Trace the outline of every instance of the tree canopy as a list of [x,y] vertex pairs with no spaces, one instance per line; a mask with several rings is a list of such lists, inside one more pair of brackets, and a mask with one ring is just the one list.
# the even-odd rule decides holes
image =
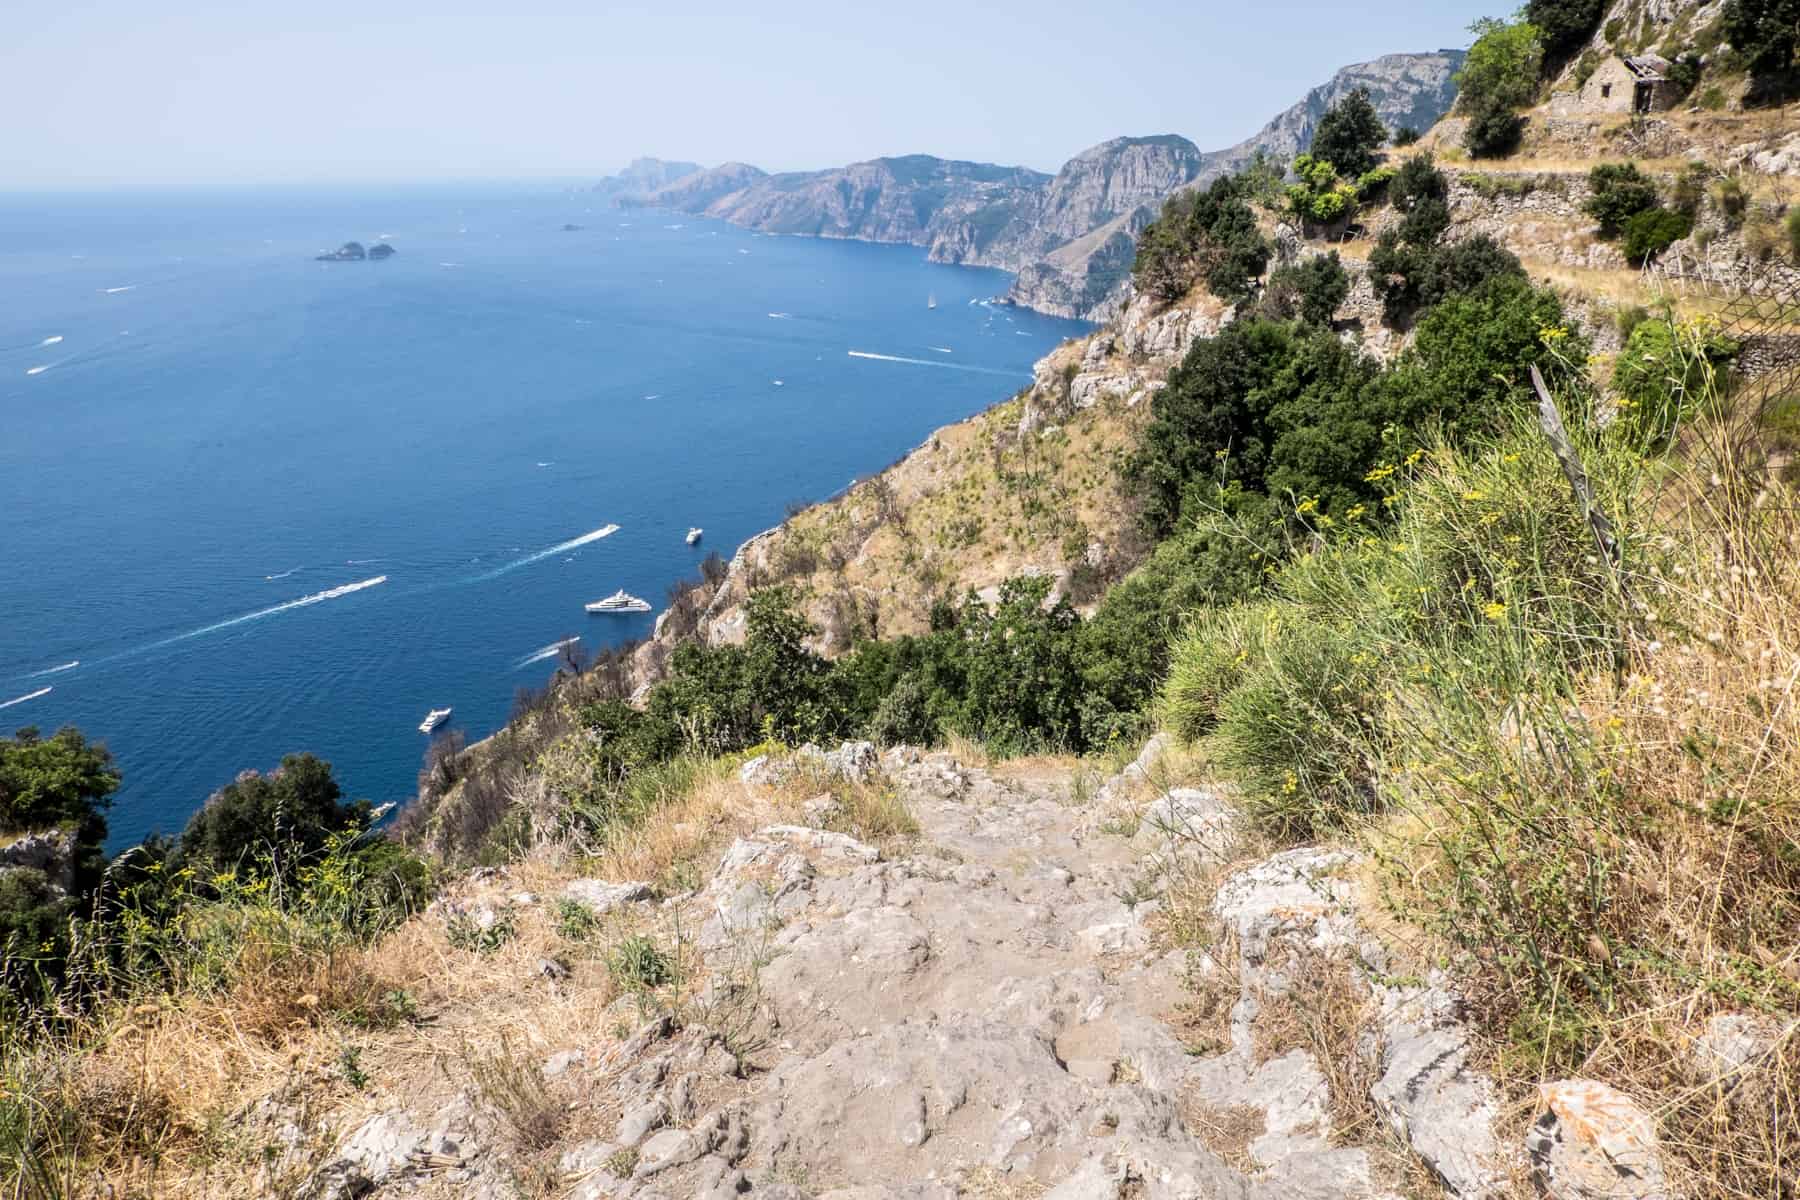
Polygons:
[[1356,179],[1374,169],[1378,162],[1376,151],[1386,142],[1388,134],[1376,111],[1366,88],[1357,88],[1326,112],[1320,121],[1311,146],[1313,157],[1329,161],[1341,174]]

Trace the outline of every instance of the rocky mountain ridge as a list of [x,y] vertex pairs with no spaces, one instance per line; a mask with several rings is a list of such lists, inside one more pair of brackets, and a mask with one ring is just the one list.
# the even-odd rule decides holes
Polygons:
[[625,207],[654,207],[711,217],[765,232],[917,245],[934,261],[1005,269],[1019,276],[1008,297],[1011,302],[1056,315],[1101,320],[1120,311],[1136,238],[1171,193],[1243,167],[1260,151],[1282,162],[1304,149],[1325,109],[1357,87],[1367,88],[1384,122],[1426,128],[1451,107],[1461,51],[1447,50],[1426,54],[1397,54],[1342,69],[1243,143],[1208,153],[1176,135],[1115,138],[1076,155],[1053,176],[1029,169],[945,160],[926,155],[880,158],[823,171],[770,174],[743,163],[683,172],[688,165],[639,160],[632,180],[620,175],[600,185],[613,202]]

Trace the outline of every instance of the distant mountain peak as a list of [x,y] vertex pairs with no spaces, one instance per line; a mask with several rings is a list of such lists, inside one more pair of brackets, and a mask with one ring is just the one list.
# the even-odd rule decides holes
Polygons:
[[910,154],[877,157],[829,170],[770,173],[738,161],[703,170],[695,164],[640,159],[596,188],[621,206],[664,208],[713,217],[767,232],[920,245],[934,261],[1006,268],[1018,274],[1010,299],[1055,315],[1103,318],[1116,308],[1130,270],[1136,237],[1173,192],[1242,168],[1260,151],[1284,163],[1309,146],[1319,120],[1329,107],[1360,86],[1368,89],[1379,116],[1390,126],[1429,127],[1452,106],[1462,51],[1445,50],[1426,54],[1392,54],[1343,68],[1238,146],[1208,153],[1178,134],[1116,137],[1073,156],[1054,176],[1026,168]]

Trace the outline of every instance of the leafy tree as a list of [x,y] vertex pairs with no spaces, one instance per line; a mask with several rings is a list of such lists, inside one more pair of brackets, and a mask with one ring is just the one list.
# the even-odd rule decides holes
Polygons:
[[1052,581],[1046,577],[1021,577],[1002,583],[997,604],[991,609],[972,596],[966,601],[956,631],[965,664],[966,686],[956,706],[952,726],[967,735],[1007,749],[1024,750],[1047,746],[1080,748],[1081,681],[1077,663],[1075,636],[1080,617],[1064,602],[1045,606]]
[[1476,157],[1493,157],[1509,153],[1518,143],[1524,124],[1515,111],[1530,104],[1535,96],[1544,59],[1544,41],[1537,27],[1528,21],[1505,22],[1489,18],[1476,21],[1470,28],[1478,37],[1456,79],[1459,87],[1458,109],[1470,118],[1464,144]]
[[1271,273],[1258,307],[1259,313],[1273,320],[1300,320],[1310,325],[1327,326],[1350,292],[1350,281],[1337,252],[1326,255],[1314,255],[1300,262],[1278,268]]
[[1584,211],[1598,221],[1602,236],[1617,237],[1630,219],[1657,206],[1659,199],[1656,184],[1639,170],[1635,163],[1597,165],[1589,173],[1590,198],[1584,205]]
[[1541,32],[1548,59],[1558,62],[1565,61],[1586,43],[1598,28],[1606,8],[1606,0],[1529,0],[1524,9],[1524,18]]
[[1722,32],[1726,40],[1746,58],[1753,74],[1764,77],[1784,72],[1792,65],[1797,44],[1800,40],[1800,0],[1730,0],[1723,12]]
[[1402,212],[1410,212],[1420,201],[1433,199],[1443,203],[1448,198],[1448,179],[1436,166],[1433,155],[1427,152],[1414,155],[1401,164],[1389,186],[1389,202]]
[[1197,342],[1152,401],[1153,418],[1126,469],[1143,505],[1142,517],[1148,531],[1159,539],[1174,531],[1192,487],[1205,483],[1259,486],[1268,466],[1268,441],[1251,399],[1273,379],[1281,360],[1291,351],[1293,335],[1286,326],[1264,321],[1236,321],[1215,337]]
[[75,727],[64,728],[46,740],[32,726],[0,741],[0,833],[32,832],[55,827],[68,831],[74,838],[77,891],[90,886],[102,860],[101,847],[106,834],[105,814],[121,779],[105,746],[89,742]]
[[1387,132],[1377,113],[1366,88],[1357,88],[1326,112],[1320,120],[1312,142],[1311,153],[1314,158],[1325,160],[1347,177],[1359,177],[1373,170],[1378,162],[1376,151],[1387,141]]
[[1512,110],[1528,106],[1534,99],[1539,81],[1545,48],[1540,30],[1528,21],[1508,22],[1484,17],[1469,26],[1477,38],[1456,78],[1459,89],[1459,106],[1464,112],[1477,113],[1484,105],[1493,104]]
[[332,835],[369,822],[373,812],[368,802],[340,803],[342,793],[329,764],[308,753],[285,756],[277,770],[266,773],[247,771],[210,797],[200,811],[193,816],[179,839],[177,851],[180,862],[199,868],[234,870],[251,879],[266,875],[289,881],[307,858],[323,847]]
[[1447,203],[1448,181],[1428,156],[1417,156],[1404,165],[1389,189],[1396,206],[1407,214],[1401,224],[1383,233],[1369,259],[1375,290],[1384,299],[1385,319],[1398,326],[1450,295],[1478,287],[1488,279],[1501,275],[1524,275],[1517,258],[1484,234],[1452,245],[1440,244],[1452,221]]
[[1402,125],[1395,130],[1392,137],[1393,146],[1404,148],[1416,144],[1423,136],[1420,130],[1412,126]]
[[1272,248],[1259,230],[1248,200],[1253,181],[1242,176],[1217,179],[1205,190],[1179,193],[1166,200],[1162,213],[1140,236],[1133,274],[1139,291],[1165,301],[1177,299],[1196,283],[1203,281],[1216,296],[1235,301],[1250,294],[1272,255]]

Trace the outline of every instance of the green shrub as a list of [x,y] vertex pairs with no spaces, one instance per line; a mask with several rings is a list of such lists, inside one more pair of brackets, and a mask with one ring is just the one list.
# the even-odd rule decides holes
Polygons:
[[278,768],[270,773],[246,772],[209,798],[189,822],[179,841],[179,862],[206,871],[237,871],[246,878],[291,879],[298,866],[321,849],[332,835],[368,824],[372,807],[366,802],[339,804],[342,793],[328,764],[307,753],[286,756]]
[[1657,186],[1632,163],[1619,164],[1600,164],[1589,172],[1590,197],[1584,205],[1584,211],[1598,222],[1603,236],[1615,237],[1620,235],[1631,218],[1656,207],[1659,201]]
[[1260,231],[1248,202],[1257,184],[1255,177],[1248,175],[1218,179],[1205,190],[1176,193],[1166,201],[1161,214],[1140,236],[1132,274],[1140,292],[1167,302],[1178,298],[1197,282],[1204,282],[1214,294],[1231,301],[1249,295],[1274,251]]
[[1311,147],[1312,157],[1328,162],[1342,175],[1353,178],[1363,176],[1375,169],[1378,163],[1377,152],[1387,139],[1387,133],[1370,99],[1367,89],[1358,87],[1324,113],[1316,129]]
[[940,739],[941,730],[930,708],[928,691],[923,681],[915,676],[902,679],[880,702],[868,730],[870,738],[882,746],[908,745],[921,746],[935,745]]
[[1299,262],[1278,268],[1271,273],[1258,304],[1258,312],[1272,320],[1300,320],[1310,325],[1327,326],[1350,292],[1350,280],[1336,251],[1326,255],[1314,255]]
[[1391,203],[1402,212],[1411,212],[1419,202],[1426,200],[1446,201],[1448,194],[1448,178],[1437,168],[1432,153],[1426,152],[1407,159],[1398,169],[1390,185],[1388,194]]
[[[1529,365],[1540,363],[1553,385],[1579,393],[1589,347],[1584,337],[1567,329],[1561,302],[1554,292],[1534,287],[1522,274],[1494,276],[1470,291],[1445,298],[1419,322],[1413,343],[1394,364],[1387,385],[1407,397],[1407,408],[1467,432],[1484,431],[1506,426],[1517,412],[1533,403],[1528,374]],[[1546,337],[1559,350],[1554,355],[1546,344]]]
[[1717,86],[1710,86],[1701,95],[1698,102],[1702,109],[1711,112],[1723,111],[1726,107],[1728,102],[1723,89]]
[[1355,627],[1335,627],[1302,610],[1277,606],[1269,612],[1263,633],[1239,669],[1242,675],[1218,703],[1218,724],[1210,742],[1219,765],[1231,771],[1243,787],[1247,807],[1260,824],[1283,838],[1308,839],[1377,809],[1376,774],[1368,740],[1379,715],[1385,673],[1393,664],[1374,653]]
[[1146,710],[1168,667],[1171,642],[1187,617],[1246,599],[1257,591],[1269,567],[1279,559],[1285,547],[1279,506],[1265,497],[1234,488],[1215,493],[1208,502],[1190,505],[1199,511],[1154,551],[1149,560],[1111,589],[1092,618],[1082,626],[1078,639],[1085,703],[1083,717],[1085,740],[1090,747],[1105,746],[1120,717]]
[[651,990],[673,981],[675,974],[673,961],[646,936],[634,934],[623,939],[608,957],[608,971],[620,987],[635,991]]
[[1392,135],[1392,144],[1396,147],[1402,148],[1411,146],[1417,143],[1423,135],[1417,128],[1408,125],[1404,125],[1397,128]]
[[1676,241],[1686,237],[1693,229],[1693,219],[1690,215],[1669,209],[1655,208],[1636,214],[1627,220],[1624,227],[1623,249],[1628,261],[1641,266],[1658,256]]
[[1509,155],[1518,148],[1524,133],[1525,119],[1512,108],[1495,101],[1489,100],[1475,103],[1469,111],[1469,119],[1464,138],[1465,149],[1475,158],[1501,158]]
[[1719,180],[1713,190],[1714,200],[1729,229],[1736,230],[1743,225],[1749,206],[1749,195],[1740,175],[1732,174]]
[[1800,207],[1790,211],[1785,221],[1790,257],[1800,262]]
[[1329,161],[1309,154],[1302,154],[1292,163],[1296,181],[1287,188],[1288,210],[1305,226],[1330,226],[1345,222],[1354,214],[1357,203],[1357,188],[1345,181]]
[[1677,321],[1666,312],[1653,319],[1645,319],[1636,325],[1615,364],[1612,385],[1617,399],[1620,425],[1633,441],[1650,449],[1666,445],[1679,427],[1691,421],[1708,399],[1717,397],[1724,386],[1725,372],[1740,347],[1723,335],[1716,319]]
[[1678,177],[1670,196],[1671,207],[1691,218],[1696,218],[1713,177],[1712,169],[1703,162],[1692,162]]

